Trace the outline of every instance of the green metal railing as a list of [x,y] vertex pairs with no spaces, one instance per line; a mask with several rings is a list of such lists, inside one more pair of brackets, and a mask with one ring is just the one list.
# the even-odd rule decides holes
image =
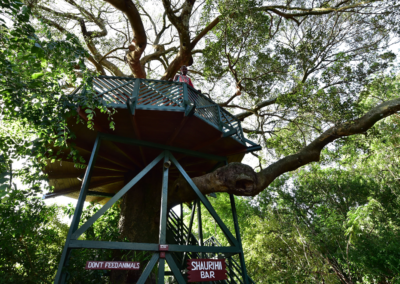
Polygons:
[[[199,243],[197,239],[190,231],[183,221],[181,217],[178,216],[174,210],[170,210],[167,222],[167,239],[168,243],[182,244],[186,244],[187,240],[189,245],[196,245]],[[229,256],[219,253],[204,253],[204,257],[212,259],[225,258],[226,260],[227,276],[227,280],[215,281],[210,281],[206,283],[220,284],[237,283],[243,284],[242,275],[242,269],[238,260],[233,256]],[[181,263],[180,270],[185,270],[187,259],[191,259],[202,258],[201,254],[199,253],[188,252],[187,254],[182,253],[178,254],[176,253],[172,254],[177,263]],[[204,246],[222,247],[222,246],[214,236],[213,236],[204,241]],[[248,276],[248,283],[253,284],[256,283]]]
[[[129,77],[103,76],[93,77],[92,84],[93,89],[106,107],[122,108],[126,108],[128,104],[137,109],[173,111],[189,111],[189,109],[194,109],[194,115],[223,132],[223,136],[230,136],[242,144],[246,145],[247,139],[244,137],[240,122],[236,117],[224,109],[207,97],[185,83],[135,78]],[[77,95],[79,88],[72,93]],[[86,93],[86,90],[81,91]]]

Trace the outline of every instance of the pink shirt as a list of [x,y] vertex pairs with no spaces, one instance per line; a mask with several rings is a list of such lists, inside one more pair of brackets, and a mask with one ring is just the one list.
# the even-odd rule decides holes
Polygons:
[[190,78],[184,75],[177,75],[177,79],[176,81],[180,82],[184,82],[188,84],[190,86],[194,88],[193,84],[192,83]]

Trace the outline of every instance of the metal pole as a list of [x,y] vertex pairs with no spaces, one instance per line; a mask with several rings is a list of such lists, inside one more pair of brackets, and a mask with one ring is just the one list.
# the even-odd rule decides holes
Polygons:
[[[199,198],[197,201],[197,207],[198,225],[198,229],[199,241],[199,245],[203,247],[204,246],[203,237],[202,223],[201,216],[201,203]],[[202,258],[204,258],[204,254],[202,251],[200,254],[201,259]],[[206,282],[201,282],[199,283],[203,284]]]
[[[168,207],[167,209],[168,186],[168,180],[169,168],[171,163],[169,160],[169,152],[165,151],[164,153],[163,176],[162,185],[162,189],[160,217],[159,241],[159,244],[166,244],[166,231],[167,217],[167,213]],[[165,258],[159,258],[158,284],[164,284],[165,264]]]
[[88,190],[89,185],[93,169],[97,156],[98,151],[100,147],[101,141],[100,135],[97,135],[93,148],[89,162],[83,180],[80,193],[74,214],[68,234],[67,238],[62,254],[54,282],[56,284],[62,283],[61,284],[65,283],[66,277],[67,276],[65,272],[62,272],[63,268],[68,265],[70,254],[69,244],[71,239],[72,234],[78,229],[80,219]]
[[179,234],[179,239],[180,243],[183,243],[184,239],[183,234],[184,236],[183,224],[184,220],[183,222],[183,203],[181,203],[180,206],[180,218],[179,227],[180,231]]
[[[197,200],[197,208],[198,226],[199,244],[200,246],[204,246],[203,237],[202,223],[201,216],[201,205],[200,200]],[[201,253],[201,257],[203,258],[203,253]]]
[[188,92],[187,88],[187,84],[186,83],[182,83],[183,91],[183,104],[185,108],[186,108],[189,103]]
[[237,240],[239,244],[240,250],[241,251],[239,254],[242,271],[242,275],[244,283],[247,284],[248,284],[247,270],[246,269],[243,251],[241,238],[239,228],[237,215],[235,203],[234,196],[233,194],[230,194],[230,199],[232,210],[233,217],[235,230]]
[[[189,244],[191,235],[192,228],[195,214],[196,208],[196,202],[197,201],[193,202],[191,215],[190,220],[188,231],[186,242],[186,247]],[[184,263],[187,252],[184,252],[182,260],[182,266],[184,266]]]

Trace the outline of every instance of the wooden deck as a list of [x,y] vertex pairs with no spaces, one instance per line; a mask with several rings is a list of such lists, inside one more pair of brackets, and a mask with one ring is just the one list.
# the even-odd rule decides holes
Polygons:
[[[102,141],[95,165],[93,176],[88,190],[102,193],[103,196],[88,196],[87,201],[105,203],[108,199],[106,195],[113,194],[122,188],[129,176],[138,172],[161,153],[163,147],[168,147],[191,177],[200,176],[215,169],[226,156],[228,162],[240,162],[248,149],[246,142],[251,142],[244,138],[239,121],[232,115],[185,84],[172,82],[156,81],[130,78],[124,80],[114,77],[102,77],[98,80],[94,79],[94,89],[105,105],[116,110],[113,119],[115,123],[115,131],[109,128],[109,116],[96,111],[94,122],[94,130],[89,130],[85,123],[76,124],[76,117],[71,117],[68,121],[68,126],[77,138],[69,143],[75,143],[76,148],[87,163],[89,159],[96,137],[100,133],[115,137],[114,141]],[[50,185],[54,187],[54,193],[47,194],[46,197],[62,195],[78,198],[81,182],[85,169],[78,169],[74,167],[74,162],[68,158],[68,152],[61,156],[61,161],[48,164],[44,171],[48,173]],[[170,181],[178,177],[178,170],[171,166]],[[83,120],[87,120],[85,111],[78,107],[78,114]],[[219,160],[209,158],[213,155],[220,156]],[[133,143],[122,143],[122,139]],[[193,151],[202,155],[191,155]],[[78,89],[73,95],[80,94]],[[133,141],[142,141],[139,145]]]

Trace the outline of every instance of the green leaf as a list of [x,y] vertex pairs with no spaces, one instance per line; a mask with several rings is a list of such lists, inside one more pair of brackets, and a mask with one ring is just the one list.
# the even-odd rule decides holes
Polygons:
[[44,76],[44,73],[40,72],[38,73],[36,73],[32,74],[32,79],[36,79],[40,78]]

